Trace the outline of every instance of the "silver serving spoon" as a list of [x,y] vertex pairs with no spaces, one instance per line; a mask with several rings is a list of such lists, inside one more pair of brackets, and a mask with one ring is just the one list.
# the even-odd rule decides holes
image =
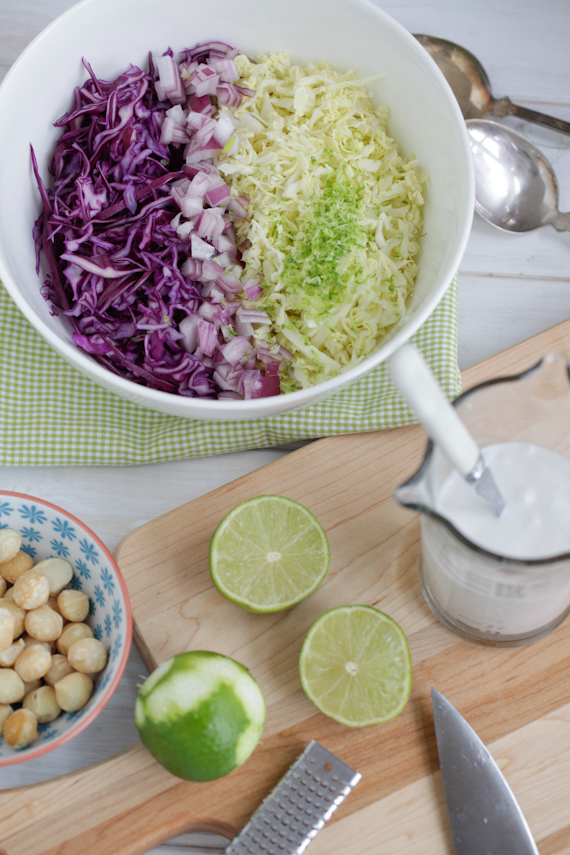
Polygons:
[[489,114],[499,118],[510,115],[545,126],[563,133],[570,135],[570,122],[565,121],[513,104],[507,96],[496,100],[493,96],[488,76],[478,59],[464,48],[450,41],[433,36],[416,34],[415,38],[419,41],[432,57],[446,78],[457,99],[465,119],[477,118]]
[[486,119],[474,119],[466,121],[475,167],[475,209],[484,219],[502,230],[514,232],[526,232],[545,225],[551,225],[558,231],[570,231],[570,213],[561,213],[558,209],[558,185],[552,166],[540,151],[523,137],[503,124]]

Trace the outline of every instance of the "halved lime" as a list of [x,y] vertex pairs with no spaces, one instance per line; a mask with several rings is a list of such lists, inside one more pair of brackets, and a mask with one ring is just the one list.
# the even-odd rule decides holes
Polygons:
[[278,495],[263,495],[248,500],[238,505],[224,518],[215,531],[210,544],[210,568],[213,581],[220,593],[237,605],[250,611],[264,613],[279,611],[291,607],[309,595],[320,585],[328,570],[330,554],[327,538],[322,526],[309,510],[294,500]]
[[396,622],[379,610],[365,605],[348,605],[329,610],[316,621],[307,634],[300,656],[300,676],[304,691],[319,710],[340,723],[353,728],[385,722],[395,717],[404,709],[409,697],[411,685],[411,658],[405,634]]
[[258,685],[245,666],[226,656],[209,651],[191,651],[174,656],[157,667],[141,687],[135,705],[135,723],[143,744],[163,766],[176,776],[193,781],[209,781],[226,775],[246,761],[258,743],[265,719],[265,703]]

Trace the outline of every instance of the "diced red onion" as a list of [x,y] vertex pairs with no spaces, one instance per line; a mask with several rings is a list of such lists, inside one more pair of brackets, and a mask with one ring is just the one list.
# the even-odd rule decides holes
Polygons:
[[171,108],[166,111],[165,116],[169,117],[177,124],[183,128],[186,124],[188,110],[184,111],[181,105],[178,104]]
[[187,351],[191,352],[191,353],[195,351],[198,343],[198,325],[200,321],[200,317],[196,314],[190,314],[179,323],[179,329],[184,337],[184,345]]
[[[203,302],[198,310],[198,314],[204,319],[213,323],[216,316],[216,306],[210,303]],[[216,326],[220,326],[217,323]]]
[[253,336],[254,331],[254,327],[251,323],[242,321],[239,317],[236,316],[234,324],[236,333],[241,336],[249,337]]
[[236,313],[242,321],[251,323],[270,324],[271,320],[268,314],[264,311],[247,307],[242,304],[240,304]]
[[203,145],[195,145],[194,142],[190,142],[184,153],[185,160],[187,164],[191,164],[206,160],[209,160],[219,153],[221,148],[215,140],[212,139]]
[[243,375],[243,369],[239,365],[234,366],[222,363],[215,368],[214,375],[214,380],[221,388],[227,391],[237,392],[241,384],[241,379]]
[[206,282],[202,289],[202,297],[208,299],[213,303],[221,303],[224,301],[233,300],[235,295],[226,293],[216,284],[218,283],[211,281],[213,282]]
[[202,172],[198,172],[192,179],[189,184],[187,191],[188,196],[189,195],[204,197],[211,185],[211,178],[206,174]]
[[231,274],[223,273],[216,279],[217,285],[225,291],[223,292],[235,294],[238,293],[242,288],[242,283],[237,277]]
[[236,108],[240,106],[242,99],[242,97],[233,83],[222,82],[218,84],[215,93],[220,105],[232,108]]
[[256,369],[246,369],[242,373],[238,390],[243,395],[245,399],[251,399],[272,396],[280,393],[280,382],[278,376],[265,374],[262,370]]
[[202,274],[201,272],[202,281],[215,281],[219,277],[223,270],[218,263],[214,260],[204,260],[202,263]]
[[[200,128],[195,131],[193,138],[193,142],[198,146],[203,146],[210,142],[214,134],[216,127],[216,121],[212,118],[207,118]],[[216,139],[213,143],[217,143]]]
[[240,219],[245,219],[247,216],[247,211],[243,204],[235,198],[231,198],[227,206],[228,210],[232,212]]
[[249,301],[255,301],[263,292],[263,290],[259,283],[256,279],[250,278],[244,284],[244,288],[243,288],[245,296]]
[[[156,58],[155,62],[159,75],[160,86],[163,94],[167,98],[174,104],[182,104],[186,99],[186,95],[178,66],[170,55],[166,54]],[[161,95],[157,90],[160,100],[166,100]]]
[[237,256],[237,248],[234,241],[222,234],[213,238],[213,243],[217,251],[221,253],[227,253],[233,256]]
[[236,126],[233,116],[226,110],[221,112],[216,124],[214,132],[214,138],[219,143],[222,148],[227,144],[235,132]]
[[222,60],[215,60],[211,62],[211,67],[218,73],[220,81],[231,82],[239,79],[239,75],[236,64],[230,59],[224,59]]
[[218,400],[242,400],[242,397],[238,393],[233,391],[226,390],[218,393]]
[[213,354],[217,344],[217,330],[216,326],[204,320],[200,319],[198,326],[198,339],[200,348],[204,355],[211,357]]
[[190,111],[210,115],[213,113],[213,107],[210,99],[207,95],[199,97],[195,95],[188,98],[187,104]]
[[226,361],[233,365],[237,363],[243,358],[247,351],[251,351],[252,347],[251,343],[246,337],[237,336],[228,342],[220,346],[220,350]]
[[187,258],[183,264],[180,272],[185,276],[187,276],[191,279],[201,279],[203,261],[193,258]]
[[199,235],[192,231],[191,236],[191,253],[193,258],[203,260],[212,259],[215,254],[215,248],[207,243],[199,237]]
[[194,130],[197,130],[203,127],[210,119],[208,115],[202,112],[192,111],[194,110],[189,110],[187,118],[187,123],[188,127]]
[[219,82],[219,76],[210,67],[201,67],[191,76],[191,83],[194,85],[196,97],[201,97],[205,95],[215,95]]

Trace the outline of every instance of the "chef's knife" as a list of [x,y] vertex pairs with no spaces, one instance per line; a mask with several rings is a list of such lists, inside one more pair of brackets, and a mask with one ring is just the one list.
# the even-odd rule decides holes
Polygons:
[[455,855],[539,855],[538,851],[525,818],[500,769],[476,733],[444,696],[432,687],[432,703],[438,750]]

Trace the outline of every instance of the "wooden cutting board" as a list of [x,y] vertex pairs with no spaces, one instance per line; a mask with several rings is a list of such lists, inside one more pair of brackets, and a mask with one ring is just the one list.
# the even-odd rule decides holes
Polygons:
[[[414,472],[424,453],[424,430],[416,426],[320,440],[145,525],[127,536],[115,552],[128,586],[134,615],[136,644],[149,668],[186,649],[210,649],[243,661],[261,685],[269,710],[262,742],[245,765],[226,778],[206,784],[185,783],[166,772],[140,744],[103,763],[47,783],[0,793],[0,855],[138,855],[186,829],[210,829],[231,836],[241,827],[312,737],[362,774],[362,780],[310,846],[310,855],[439,855],[452,852],[436,750],[430,699],[430,686],[438,687],[471,723],[497,759],[518,798],[543,855],[570,853],[570,661],[570,619],[543,640],[515,649],[490,648],[464,641],[438,623],[425,603],[418,583],[419,517],[400,507],[393,498],[394,488]],[[252,615],[225,601],[212,586],[208,568],[208,545],[215,526],[231,508],[246,498],[265,493],[280,493],[302,502],[315,513],[328,533],[332,561],[327,579],[313,596],[288,612],[270,616]],[[356,730],[347,729],[321,715],[302,694],[296,665],[303,639],[312,622],[327,608],[350,602],[372,604],[394,617],[408,635],[413,663],[412,695],[404,712],[390,723]],[[548,350],[570,351],[570,320],[464,373],[464,387],[529,368]]]

